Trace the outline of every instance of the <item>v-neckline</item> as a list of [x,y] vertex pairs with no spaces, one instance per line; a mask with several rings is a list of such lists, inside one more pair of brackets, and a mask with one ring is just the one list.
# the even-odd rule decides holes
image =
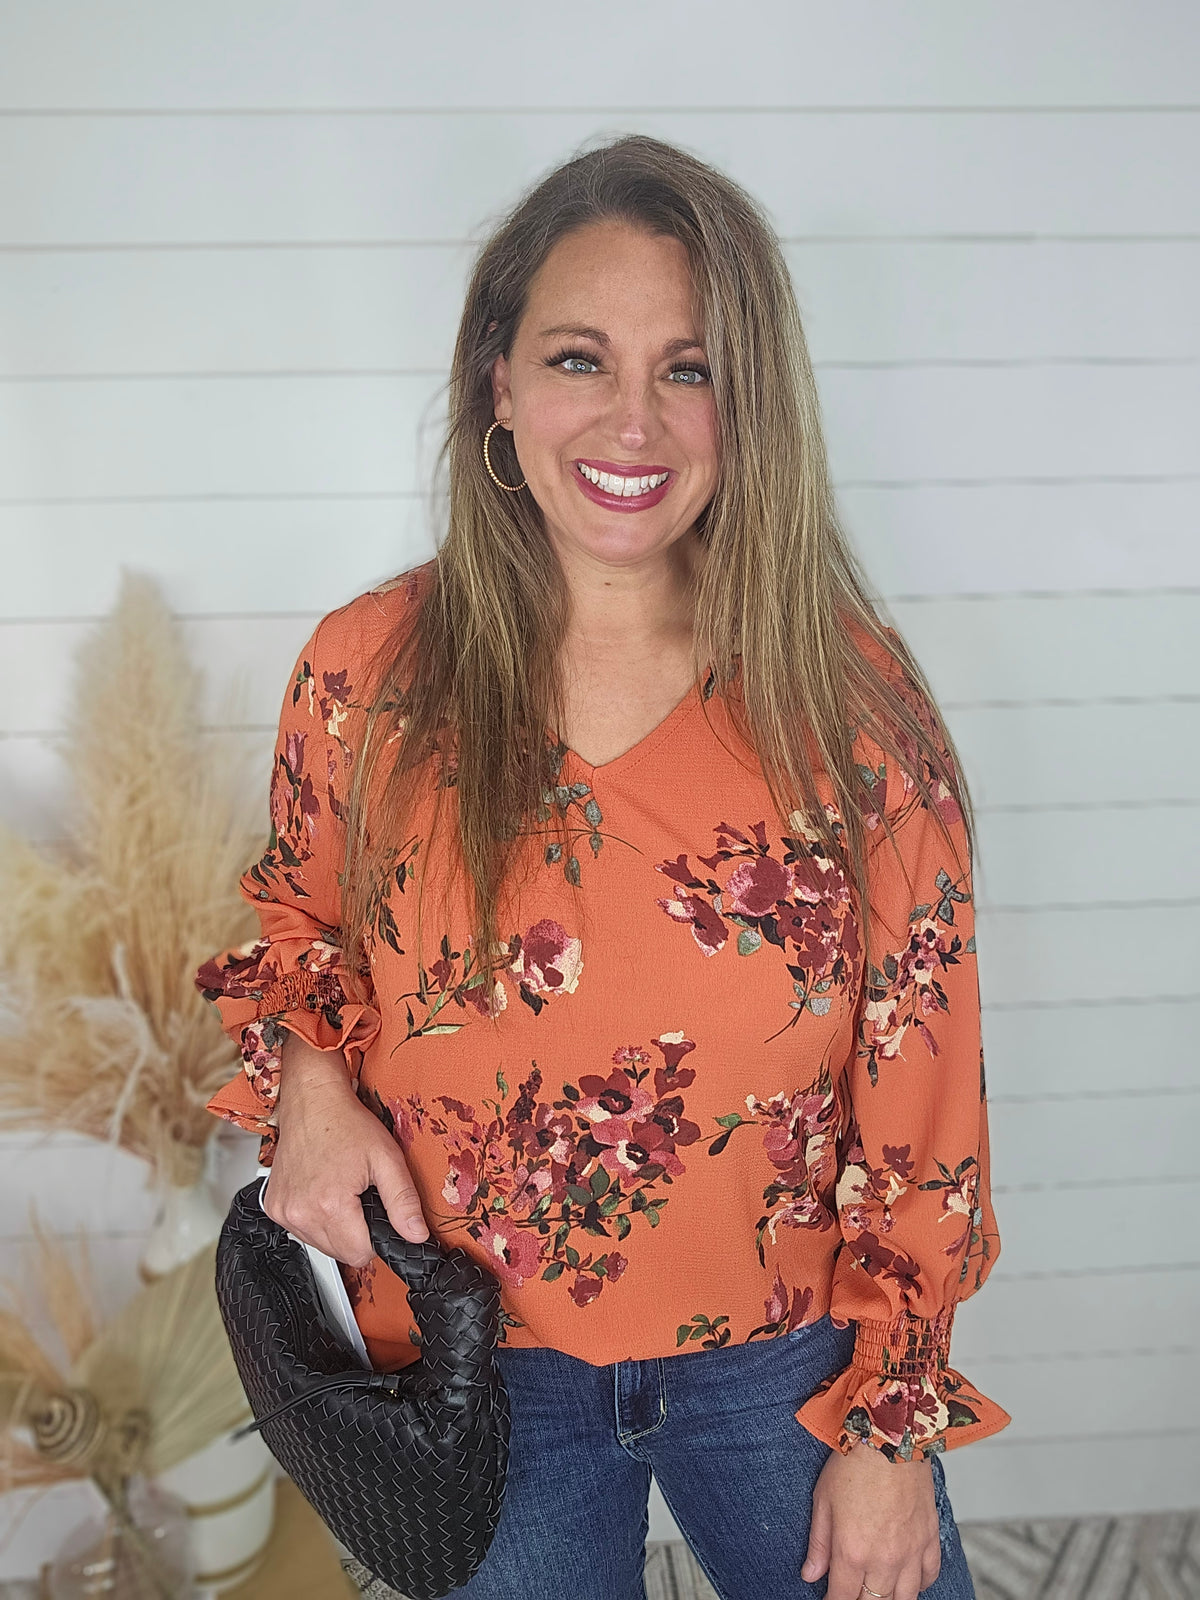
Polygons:
[[[694,680],[686,693],[666,715],[638,741],[623,753],[607,761],[597,764],[589,763],[570,746],[563,746],[563,763],[568,763],[590,778],[597,774],[606,779],[613,774],[624,770],[646,756],[672,733],[677,725],[701,702],[701,684]],[[711,671],[705,681],[706,686],[712,676]],[[553,735],[548,729],[548,735],[553,739]]]

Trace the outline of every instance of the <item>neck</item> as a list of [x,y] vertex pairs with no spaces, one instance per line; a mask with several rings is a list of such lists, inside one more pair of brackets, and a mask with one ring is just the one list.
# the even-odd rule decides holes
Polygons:
[[615,657],[625,660],[690,649],[693,629],[695,585],[707,550],[691,531],[655,557],[634,565],[613,565],[573,551],[565,558],[560,554],[570,596],[568,621],[562,649],[568,658],[598,660]]

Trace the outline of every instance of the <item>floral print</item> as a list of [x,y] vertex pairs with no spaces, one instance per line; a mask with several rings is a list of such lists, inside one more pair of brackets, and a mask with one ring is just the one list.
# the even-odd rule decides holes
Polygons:
[[542,1073],[534,1064],[506,1110],[510,1089],[502,1071],[495,1074],[499,1099],[488,1100],[489,1118],[454,1096],[437,1095],[441,1111],[432,1111],[418,1095],[386,1100],[376,1094],[375,1109],[407,1154],[418,1132],[435,1134],[447,1156],[440,1197],[446,1206],[439,1232],[445,1240],[465,1231],[502,1283],[516,1289],[537,1274],[547,1284],[563,1279],[572,1304],[585,1308],[624,1273],[628,1260],[619,1249],[589,1250],[583,1234],[627,1239],[637,1218],[655,1228],[670,1197],[657,1195],[656,1185],[683,1176],[687,1170],[677,1150],[697,1142],[701,1130],[683,1117],[683,1091],[694,1081],[695,1071],[679,1064],[695,1045],[676,1032],[650,1040],[663,1059],[652,1071],[653,1057],[641,1046],[623,1046],[612,1055],[612,1070],[561,1083],[558,1100],[541,1099]]
[[[711,876],[699,877],[683,854],[656,867],[678,885],[675,895],[655,901],[672,919],[689,925],[698,947],[707,956],[717,955],[727,944],[731,925],[739,929],[735,944],[739,956],[750,956],[770,945],[793,955],[787,965],[794,997],[786,1002],[794,1014],[785,1027],[795,1026],[803,1012],[822,1017],[832,1009],[835,991],[843,990],[853,976],[859,949],[847,882],[838,866],[828,858],[820,841],[805,830],[800,812],[793,812],[790,821],[795,835],[782,838],[779,858],[772,854],[763,820],[752,825],[749,834],[725,822],[717,825],[717,849],[712,855],[696,857]],[[739,862],[721,884],[713,874],[733,859]],[[837,823],[834,807],[827,806],[828,813]]]
[[[196,979],[241,1055],[240,1071],[209,1101],[211,1111],[259,1135],[262,1162],[274,1159],[281,1044],[290,1031],[340,1059],[359,1100],[401,1148],[435,1237],[486,1265],[501,1284],[500,1341],[516,1347],[552,1346],[597,1364],[783,1337],[827,1314],[856,1327],[854,1359],[795,1411],[796,1423],[840,1451],[864,1446],[903,1461],[992,1434],[1010,1419],[948,1365],[954,1305],[983,1285],[999,1252],[991,1201],[971,882],[958,807],[936,782],[927,806],[912,779],[859,733],[868,832],[872,966],[843,870],[797,811],[780,826],[763,779],[738,746],[725,695],[693,695],[626,756],[591,769],[562,744],[549,745],[553,779],[530,829],[536,869],[519,886],[491,980],[485,981],[460,892],[449,892],[426,954],[418,954],[415,883],[428,831],[423,811],[371,887],[367,969],[351,975],[343,965],[339,881],[350,779],[363,734],[373,647],[414,615],[433,562],[325,616],[300,655],[282,707],[268,800],[270,836],[241,885],[260,913],[261,937],[206,960]],[[420,1336],[402,1283],[377,1262],[342,1272],[373,1363],[394,1369],[420,1357]],[[538,831],[557,814],[574,844],[542,843]],[[453,751],[438,781],[453,782]]]

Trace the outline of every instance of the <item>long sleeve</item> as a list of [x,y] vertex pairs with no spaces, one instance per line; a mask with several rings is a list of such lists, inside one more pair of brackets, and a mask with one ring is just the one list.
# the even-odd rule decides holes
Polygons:
[[207,1101],[209,1111],[261,1136],[260,1161],[268,1166],[274,1154],[282,1040],[289,1031],[320,1050],[342,1052],[351,1081],[356,1080],[362,1052],[380,1030],[380,1018],[369,979],[360,977],[358,990],[368,1001],[349,999],[342,960],[339,873],[343,865],[346,797],[354,752],[343,735],[353,693],[343,661],[322,662],[322,633],[331,619],[323,620],[299,656],[281,710],[270,788],[270,835],[264,854],[241,876],[240,891],[258,910],[261,938],[215,955],[196,972],[195,984],[219,1010],[222,1027],[241,1051],[243,1071]]
[[855,1044],[845,1068],[846,1128],[836,1190],[842,1242],[835,1262],[831,1314],[837,1322],[856,1321],[856,1342],[850,1366],[831,1377],[794,1415],[810,1432],[845,1454],[860,1442],[905,1461],[971,1442],[1006,1427],[1011,1417],[948,1365],[955,1305],[981,1287],[999,1255],[999,1242],[989,1191],[989,1149],[970,867],[964,821],[952,796],[935,783],[934,796],[955,848],[950,849],[931,810],[907,776],[886,763],[876,767],[876,804],[891,820],[895,848],[877,815],[870,817],[868,876],[873,959],[860,993]]

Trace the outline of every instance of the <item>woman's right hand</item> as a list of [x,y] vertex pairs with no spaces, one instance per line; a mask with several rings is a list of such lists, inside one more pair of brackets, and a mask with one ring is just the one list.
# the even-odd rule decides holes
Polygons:
[[277,1120],[277,1138],[262,1209],[288,1233],[350,1267],[365,1267],[374,1253],[359,1196],[373,1183],[394,1227],[407,1239],[418,1244],[430,1236],[417,1191],[400,1147],[384,1125],[360,1102],[349,1081],[341,1051],[321,1052],[290,1032],[283,1045]]

